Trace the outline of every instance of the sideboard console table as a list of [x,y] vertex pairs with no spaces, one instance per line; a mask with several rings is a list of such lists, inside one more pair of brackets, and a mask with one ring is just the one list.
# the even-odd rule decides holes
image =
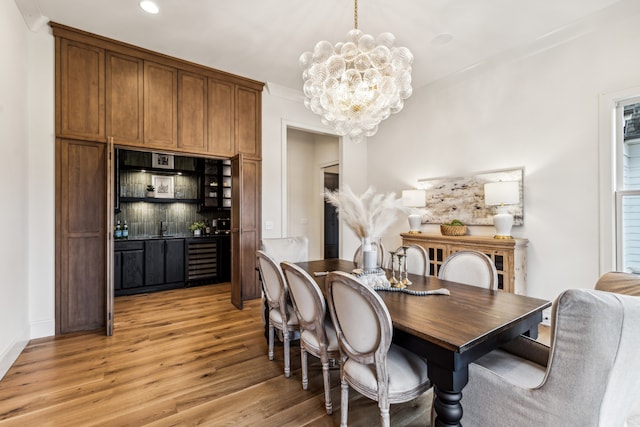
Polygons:
[[474,250],[484,253],[491,258],[497,270],[498,276],[498,288],[507,292],[522,294],[526,294],[526,248],[529,240],[524,238],[502,239],[495,239],[491,236],[446,236],[438,234],[421,234],[402,233],[402,244],[416,244],[425,248],[429,254],[430,262],[430,275],[437,275],[442,263],[450,254],[462,250]]

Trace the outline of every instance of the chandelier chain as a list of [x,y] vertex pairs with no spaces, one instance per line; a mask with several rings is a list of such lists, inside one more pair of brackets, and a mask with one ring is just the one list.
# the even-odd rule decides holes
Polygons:
[[354,0],[354,29],[358,29],[358,1],[356,0]]

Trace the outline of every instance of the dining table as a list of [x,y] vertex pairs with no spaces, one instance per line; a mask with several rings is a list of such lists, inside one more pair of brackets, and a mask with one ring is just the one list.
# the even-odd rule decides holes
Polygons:
[[[463,390],[468,381],[469,364],[486,354],[523,334],[535,339],[544,309],[551,306],[551,301],[439,279],[434,276],[406,274],[412,284],[406,287],[407,291],[377,290],[390,314],[393,326],[393,342],[427,359],[429,377],[435,392],[434,406],[436,415],[435,426],[459,426],[463,413],[462,400]],[[354,272],[355,266],[352,261],[337,259],[325,259],[296,263],[312,276],[324,294],[326,273],[333,271]],[[449,294],[430,294],[424,291],[433,291],[447,289]],[[393,276],[391,270],[384,270],[387,277]]]

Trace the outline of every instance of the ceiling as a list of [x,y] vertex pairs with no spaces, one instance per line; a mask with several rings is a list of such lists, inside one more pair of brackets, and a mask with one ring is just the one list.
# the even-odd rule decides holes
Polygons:
[[[334,44],[344,39],[354,22],[354,3],[350,0],[156,0],[161,12],[151,16],[140,9],[137,0],[15,0],[29,26],[35,31],[49,20],[197,63],[257,80],[299,90],[303,84],[298,59],[302,52],[312,49],[319,40],[327,40]],[[396,45],[408,47],[414,55],[413,76],[414,89],[511,52],[540,48],[541,41],[559,42],[558,37],[568,38],[601,20],[625,13],[621,5],[635,3],[630,0],[361,0],[358,4],[359,29],[374,36],[387,31],[396,35]]]

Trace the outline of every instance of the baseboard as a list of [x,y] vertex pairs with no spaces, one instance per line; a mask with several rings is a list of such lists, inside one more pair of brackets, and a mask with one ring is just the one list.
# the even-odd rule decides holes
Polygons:
[[52,318],[52,320],[45,320],[36,322],[32,322],[30,326],[31,330],[30,339],[34,339],[52,336],[56,335],[55,334],[55,322]]
[[2,379],[22,352],[29,341],[28,339],[23,339],[25,340],[16,341],[5,350],[0,356],[0,381]]

